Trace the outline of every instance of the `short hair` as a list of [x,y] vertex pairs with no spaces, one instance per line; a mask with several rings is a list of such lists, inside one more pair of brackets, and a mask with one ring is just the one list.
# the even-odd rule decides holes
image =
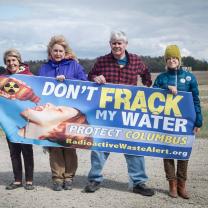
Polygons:
[[110,38],[110,42],[117,41],[123,41],[127,43],[128,41],[126,34],[122,31],[112,31],[111,34]]
[[16,49],[14,48],[10,48],[12,49],[8,49],[8,50],[4,52],[3,58],[4,60],[4,64],[6,64],[6,60],[8,56],[16,57],[20,64],[21,62],[22,64],[22,60],[20,52]]
[[68,58],[74,59],[77,60],[77,58],[75,54],[69,46],[69,45],[64,36],[62,35],[56,35],[52,37],[51,37],[50,41],[47,47],[48,58],[50,57],[50,53],[54,45],[56,44],[60,45],[64,48],[65,52],[66,55],[64,55]]

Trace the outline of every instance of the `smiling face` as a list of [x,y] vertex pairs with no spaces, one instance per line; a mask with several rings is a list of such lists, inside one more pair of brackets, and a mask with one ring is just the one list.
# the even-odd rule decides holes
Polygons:
[[58,62],[64,59],[65,57],[65,50],[63,46],[58,44],[54,44],[50,51],[51,58],[55,61]]
[[170,69],[174,69],[177,70],[179,66],[179,60],[177,58],[173,57],[169,58],[166,60],[167,67]]
[[126,42],[122,40],[114,40],[110,41],[110,44],[113,56],[117,59],[121,59],[125,57],[125,51],[127,47],[127,42]]
[[38,125],[48,127],[46,126],[53,125],[51,126],[58,125],[64,121],[65,121],[75,116],[79,113],[78,110],[75,109],[70,107],[62,106],[56,106],[52,104],[48,103],[46,105],[38,106],[34,107],[36,108],[27,109],[21,113],[21,115],[31,122],[32,122]]
[[13,74],[17,73],[19,69],[20,64],[18,60],[15,56],[7,56],[6,59],[6,64],[7,70],[11,72]]

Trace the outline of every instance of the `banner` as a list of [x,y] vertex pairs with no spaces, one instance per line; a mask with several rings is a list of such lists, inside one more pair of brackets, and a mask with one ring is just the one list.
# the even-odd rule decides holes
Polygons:
[[41,77],[22,75],[14,75],[10,76],[0,76],[0,123],[8,138],[11,142],[33,144],[44,146],[69,147],[137,155],[180,159],[184,160],[189,159],[191,152],[193,142],[195,138],[193,132],[195,117],[195,112],[191,93],[184,92],[180,92],[175,96],[165,90],[152,88],[122,85],[106,84],[100,85],[95,83],[76,80],[67,80],[60,82],[52,78]]

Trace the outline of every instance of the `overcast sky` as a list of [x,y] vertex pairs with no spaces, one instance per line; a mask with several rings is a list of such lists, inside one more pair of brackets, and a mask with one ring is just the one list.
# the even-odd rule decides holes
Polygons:
[[[206,0],[144,0],[129,0],[125,1],[119,0],[39,0],[31,0],[0,0],[0,55],[2,57],[5,50],[12,47],[17,48],[21,53],[24,61],[29,60],[41,60],[47,58],[46,48],[51,36],[59,34],[64,35],[79,58],[94,58],[98,56],[106,54],[111,50],[108,43],[111,30],[122,30],[127,34],[129,41],[128,50],[139,55],[148,55],[153,57],[163,55],[166,44],[177,44],[180,48],[183,56],[192,56],[199,59],[208,61],[208,1]],[[0,58],[0,65],[4,64]]]

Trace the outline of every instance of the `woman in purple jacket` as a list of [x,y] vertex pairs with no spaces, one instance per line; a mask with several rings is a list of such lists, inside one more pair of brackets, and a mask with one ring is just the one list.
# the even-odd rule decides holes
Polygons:
[[[42,65],[39,71],[39,76],[53,77],[60,81],[67,79],[88,80],[84,72],[84,68],[78,63],[75,55],[70,48],[66,40],[63,36],[59,35],[60,36],[53,36],[50,41],[48,45],[48,62]],[[68,190],[72,190],[72,184],[73,178],[77,169],[78,163],[76,149],[70,148],[54,147],[50,147],[49,150],[50,168],[51,166],[53,185],[53,191],[60,191],[63,189]]]

